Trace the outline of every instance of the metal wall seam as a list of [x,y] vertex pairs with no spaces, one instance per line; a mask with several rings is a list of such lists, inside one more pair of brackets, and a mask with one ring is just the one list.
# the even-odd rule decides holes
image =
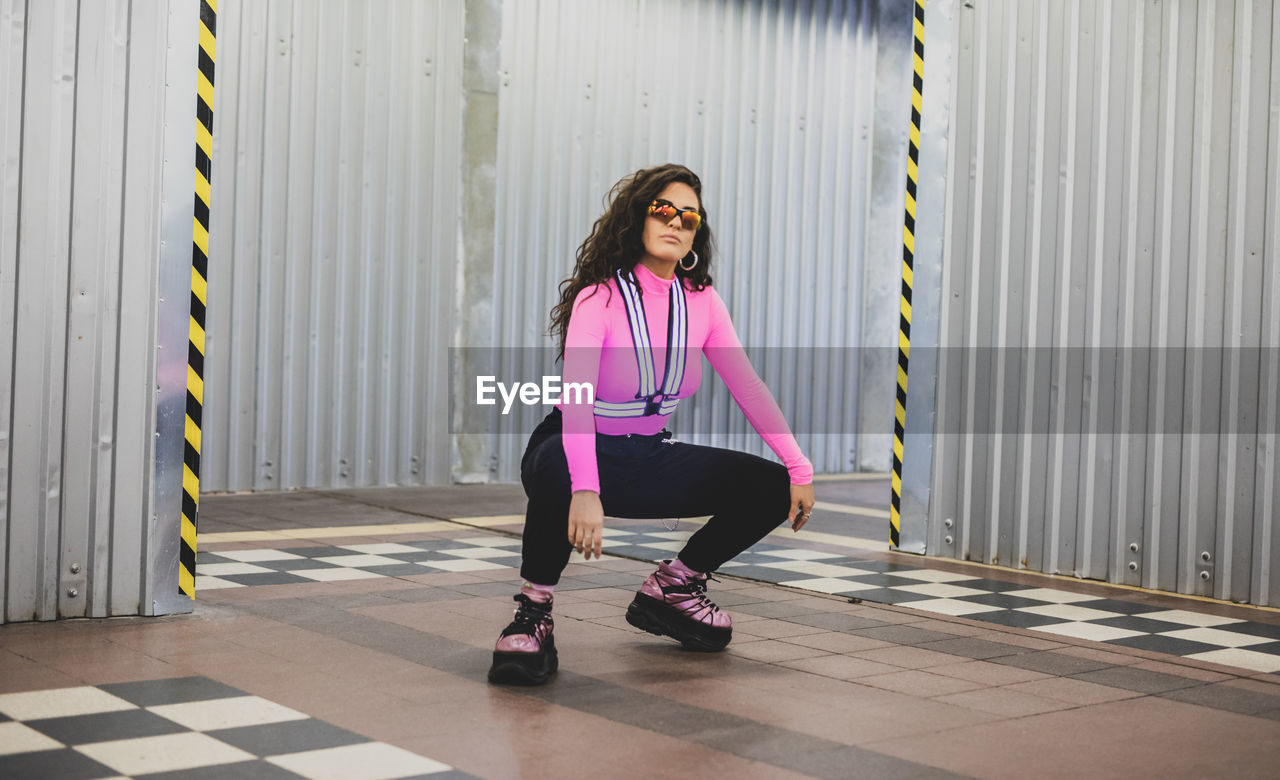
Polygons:
[[[5,37],[0,49],[0,89],[4,102],[0,117],[0,192],[0,303],[0,333],[8,337],[0,338],[0,583],[8,582],[9,534],[10,517],[13,506],[10,496],[10,476],[14,428],[13,405],[16,347],[12,337],[17,325],[18,299],[19,218],[21,195],[20,161],[25,89],[23,65],[26,43],[26,3],[11,1],[0,8],[0,35]],[[0,620],[5,619],[5,611],[0,608]]]
[[1087,124],[1091,104],[1089,91],[1094,79],[1081,80],[1082,9],[1080,0],[1074,0],[1069,5],[1064,63],[1066,87],[1061,117],[1072,120],[1063,124],[1063,148],[1060,152],[1062,191],[1058,213],[1059,245],[1053,301],[1054,323],[1053,343],[1058,346],[1050,370],[1050,382],[1059,389],[1055,397],[1051,394],[1051,412],[1054,430],[1058,433],[1053,439],[1048,464],[1050,472],[1049,488],[1045,493],[1045,511],[1050,520],[1046,533],[1044,556],[1046,572],[1077,574],[1075,529],[1077,510],[1075,485],[1078,475],[1079,423],[1080,412],[1076,390],[1081,382],[1072,360],[1072,350],[1080,346],[1076,336],[1078,324],[1080,259],[1074,251],[1077,241],[1078,159],[1088,159],[1089,148],[1079,155],[1079,147],[1090,140],[1090,133],[1079,133],[1079,124]]
[[[1217,172],[1226,173],[1226,144],[1208,145],[1202,139],[1225,135],[1214,120],[1214,110],[1222,110],[1220,117],[1229,118],[1222,105],[1214,105],[1216,95],[1230,95],[1214,83],[1214,73],[1221,69],[1216,60],[1222,50],[1230,51],[1230,38],[1225,48],[1217,45],[1216,30],[1234,32],[1230,26],[1218,26],[1214,7],[1202,2],[1196,21],[1196,64],[1193,135],[1196,140],[1191,160],[1191,193],[1189,208],[1187,324],[1185,338],[1188,348],[1184,368],[1181,422],[1186,435],[1180,466],[1178,590],[1210,596],[1209,583],[1197,580],[1197,564],[1202,550],[1212,553],[1214,528],[1201,522],[1206,497],[1209,502],[1208,515],[1216,508],[1217,480],[1196,479],[1204,465],[1218,462],[1218,436],[1202,437],[1205,400],[1221,398],[1215,390],[1221,376],[1220,353],[1206,353],[1204,346],[1222,344],[1222,273],[1207,274],[1211,248],[1216,259],[1226,254],[1215,237],[1225,237],[1226,212],[1210,209],[1210,195],[1226,189]],[[1215,423],[1219,420],[1217,405],[1211,411]],[[1225,270],[1222,263],[1215,263],[1215,269]]]
[[1267,58],[1257,58],[1254,53],[1272,51],[1269,26],[1261,22],[1269,15],[1276,16],[1274,7],[1241,2],[1235,21],[1232,72],[1236,74],[1231,97],[1231,125],[1232,151],[1227,166],[1230,178],[1225,188],[1230,205],[1226,230],[1227,262],[1223,305],[1227,314],[1224,326],[1225,394],[1218,422],[1227,433],[1219,462],[1220,480],[1216,510],[1225,525],[1215,541],[1214,558],[1219,564],[1213,596],[1241,600],[1249,594],[1252,551],[1259,526],[1268,522],[1268,515],[1255,501],[1258,462],[1266,446],[1258,424],[1265,417],[1263,375],[1267,359],[1258,347],[1280,343],[1265,336],[1265,281],[1267,181],[1252,172],[1258,167],[1248,149],[1267,148],[1269,127],[1275,120],[1260,108],[1268,102]]
[[[1080,576],[1102,579],[1107,575],[1112,525],[1109,516],[1112,483],[1111,458],[1115,432],[1114,411],[1104,400],[1114,397],[1115,363],[1104,355],[1117,326],[1116,273],[1115,263],[1104,263],[1098,268],[1088,268],[1087,334],[1081,343],[1087,348],[1082,394],[1085,416],[1082,431],[1084,452],[1082,456],[1078,506],[1084,515],[1099,519],[1078,524],[1078,550],[1082,550],[1077,571]],[[1099,30],[1098,41],[1100,68],[1097,120],[1091,129],[1097,139],[1097,152],[1089,186],[1090,250],[1092,257],[1104,258],[1117,256],[1118,232],[1111,229],[1107,217],[1121,200],[1120,177],[1106,175],[1116,159],[1123,160],[1115,151],[1123,139],[1123,125],[1111,118],[1124,116],[1124,90],[1113,83],[1116,73],[1125,73],[1124,36],[1115,34],[1117,20],[1122,28],[1127,15],[1112,15],[1104,4],[1094,5],[1095,30]]]
[[[66,306],[65,381],[68,388],[61,466],[63,509],[60,519],[59,617],[107,614],[107,572],[114,451],[100,444],[113,441],[117,328],[102,326],[113,321],[119,308],[121,204],[118,198],[103,199],[100,193],[118,191],[124,176],[125,115],[119,103],[126,91],[128,49],[117,42],[128,39],[126,4],[84,4],[80,9],[75,78],[77,85],[75,117],[71,235]],[[102,578],[89,588],[89,571]]]
[[[946,102],[947,124],[940,126],[925,125],[922,141],[926,149],[947,149],[942,206],[943,223],[939,230],[938,334],[935,342],[937,359],[934,393],[923,401],[935,409],[934,426],[928,430],[933,442],[932,457],[926,465],[916,465],[917,470],[928,470],[928,508],[925,531],[916,535],[921,543],[914,552],[955,555],[956,526],[962,483],[958,476],[964,437],[957,435],[942,435],[949,430],[959,431],[962,368],[958,350],[943,349],[945,339],[961,325],[964,307],[963,291],[969,264],[954,261],[964,255],[965,240],[961,236],[968,228],[968,196],[970,189],[970,115],[961,116],[957,107],[972,100],[973,68],[962,47],[972,46],[973,15],[950,3],[951,55],[947,68],[952,82]],[[907,449],[904,477],[912,473],[912,450]],[[909,393],[908,405],[921,397],[922,388],[918,381],[914,392]],[[940,27],[935,22],[930,29],[935,32]],[[935,114],[926,110],[926,118]],[[911,528],[908,514],[906,528]],[[917,419],[909,414],[908,421]],[[938,136],[945,134],[940,144]]]
[[[1031,379],[1023,382],[1015,430],[1028,431],[1019,436],[1019,456],[1016,492],[1017,504],[1008,565],[1040,567],[1043,561],[1044,529],[1042,524],[1032,522],[1032,518],[1040,516],[1040,506],[1033,509],[1032,502],[1045,494],[1045,469],[1032,467],[1046,462],[1047,438],[1037,434],[1035,427],[1047,407],[1047,395],[1043,391],[1043,368],[1048,358],[1040,348],[1050,340],[1044,336],[1040,316],[1026,312],[1038,312],[1037,302],[1044,283],[1040,263],[1030,263],[1023,273],[1025,281],[1019,289],[1027,303],[1023,306],[1025,355],[1023,373]],[[1028,175],[1032,183],[1044,181],[1047,165],[1049,138],[1049,100],[1052,94],[1049,78],[1049,45],[1050,14],[1047,5],[1040,4],[1035,14],[1034,77],[1031,103],[1034,107],[1033,131],[1027,155],[1032,159]],[[1027,247],[1031,257],[1039,256],[1045,245],[1046,230],[1053,234],[1052,226],[1045,226],[1045,187],[1034,187],[1030,200],[1030,233]]]
[[[52,619],[57,613],[59,538],[63,493],[59,481],[67,399],[65,354],[67,331],[67,290],[70,254],[77,28],[78,8],[44,4],[27,8],[25,50],[45,53],[26,60],[22,112],[21,170],[26,173],[20,204],[16,315],[13,334],[15,367],[11,409],[10,510],[23,520],[8,527],[9,548],[6,620]],[[46,141],[40,144],[24,142],[35,137]],[[45,301],[59,301],[61,305],[45,306]],[[26,84],[45,86],[27,91]]]
[[1116,460],[1118,470],[1116,498],[1112,506],[1115,537],[1119,545],[1112,559],[1112,579],[1118,571],[1123,584],[1141,585],[1146,574],[1141,562],[1147,553],[1145,519],[1150,503],[1146,488],[1146,463],[1150,437],[1139,433],[1146,430],[1152,341],[1149,323],[1152,306],[1151,296],[1141,294],[1139,283],[1149,278],[1154,245],[1156,199],[1149,194],[1156,164],[1157,145],[1145,135],[1149,126],[1142,121],[1158,111],[1161,47],[1161,35],[1156,12],[1148,15],[1144,3],[1133,6],[1133,56],[1129,86],[1131,111],[1127,121],[1126,170],[1125,245],[1120,257],[1125,270],[1121,308],[1124,329],[1118,347],[1129,349],[1128,360],[1122,360],[1115,404],[1118,418],[1119,448]]
[[107,571],[95,569],[99,584],[109,589],[108,615],[143,614],[144,566],[151,540],[139,527],[156,522],[153,481],[156,446],[156,361],[159,246],[163,158],[165,59],[168,9],[159,4],[132,4],[128,7],[128,41],[139,43],[127,47],[129,88],[119,103],[125,112],[126,128],[123,149],[122,230],[117,301],[132,296],[148,305],[121,306],[118,312],[115,376],[117,402],[111,448],[114,453],[110,510],[111,523]]
[[1000,220],[997,246],[998,266],[993,277],[996,293],[1001,299],[995,313],[994,331],[995,359],[991,367],[996,386],[989,399],[996,428],[991,440],[991,466],[990,510],[980,515],[987,518],[983,534],[985,557],[992,560],[1002,560],[999,547],[1002,537],[1008,538],[999,526],[1001,502],[1009,500],[1001,480],[1006,458],[1003,420],[1007,370],[1007,353],[1005,349],[1011,318],[1008,310],[1019,303],[1011,282],[1010,245],[1014,222],[1012,213],[1015,155],[1018,145],[1011,142],[1016,114],[1023,104],[1016,98],[1019,82],[1016,76],[1017,42],[1021,17],[1015,10],[1005,21],[1006,28],[1002,36],[1003,51],[998,52],[1004,60],[1002,92],[1003,117],[996,120],[1001,123],[1004,142],[1000,151],[1000,165],[1002,172],[999,185]]
[[[1264,214],[1269,215],[1262,222],[1258,244],[1263,272],[1259,343],[1272,348],[1264,350],[1259,373],[1260,378],[1254,499],[1254,528],[1249,582],[1252,594],[1259,594],[1265,604],[1280,605],[1280,536],[1276,532],[1277,516],[1280,512],[1280,403],[1280,358],[1275,347],[1280,344],[1280,154],[1267,154]],[[1269,72],[1261,67],[1267,61],[1259,57],[1259,83],[1266,79],[1269,111],[1266,131],[1267,149],[1280,149],[1280,117],[1274,107],[1280,104],[1280,13],[1272,6],[1272,20],[1269,40],[1270,60]],[[1266,26],[1259,24],[1254,29],[1266,30]]]
[[[1244,366],[1239,349],[1245,340],[1244,279],[1249,275],[1245,261],[1247,240],[1246,227],[1251,204],[1257,201],[1265,204],[1265,193],[1257,199],[1248,196],[1248,155],[1241,151],[1248,148],[1250,121],[1256,114],[1252,105],[1253,74],[1244,65],[1252,60],[1253,42],[1249,22],[1252,16],[1252,0],[1241,0],[1232,35],[1238,42],[1232,49],[1231,72],[1240,75],[1234,81],[1231,92],[1231,126],[1229,131],[1232,147],[1227,167],[1230,179],[1226,194],[1233,206],[1224,233],[1228,260],[1224,285],[1224,305],[1228,322],[1224,323],[1224,346],[1227,350],[1222,373],[1227,387],[1219,413],[1219,424],[1225,432],[1223,454],[1219,461],[1220,486],[1214,511],[1224,522],[1223,532],[1215,541],[1214,556],[1220,563],[1220,575],[1213,595],[1222,599],[1234,592],[1248,593],[1248,584],[1238,588],[1237,579],[1248,567],[1237,567],[1233,558],[1236,536],[1252,537],[1252,511],[1240,512],[1240,498],[1252,504],[1253,470],[1243,471],[1239,468],[1240,456],[1249,450],[1249,438],[1256,449],[1256,435],[1242,434],[1234,424],[1242,411],[1237,394],[1243,390],[1244,374],[1257,366]],[[1247,288],[1261,294],[1259,279]]]

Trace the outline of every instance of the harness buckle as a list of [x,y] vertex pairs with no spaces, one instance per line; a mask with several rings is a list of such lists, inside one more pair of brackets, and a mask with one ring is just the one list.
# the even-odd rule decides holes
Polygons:
[[660,410],[660,406],[664,396],[660,394],[656,394],[646,399],[646,403],[643,417],[644,416],[650,416],[658,414]]

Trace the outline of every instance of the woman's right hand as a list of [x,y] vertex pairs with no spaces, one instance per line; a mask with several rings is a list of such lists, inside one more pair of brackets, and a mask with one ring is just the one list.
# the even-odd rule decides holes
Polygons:
[[603,524],[603,507],[598,493],[587,490],[573,492],[569,509],[568,526],[568,538],[574,549],[589,560],[593,554],[597,558],[601,558],[601,547]]

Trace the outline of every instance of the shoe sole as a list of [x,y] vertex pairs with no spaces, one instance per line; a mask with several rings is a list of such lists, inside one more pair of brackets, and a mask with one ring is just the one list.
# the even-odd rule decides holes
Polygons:
[[626,620],[631,625],[652,634],[670,637],[681,642],[685,648],[701,652],[717,652],[723,650],[731,641],[732,629],[711,629],[684,616],[665,604],[644,594],[637,594],[627,609]]
[[523,653],[494,651],[492,664],[488,674],[489,682],[497,684],[532,686],[545,684],[558,669],[558,655],[552,639],[549,639],[542,653]]

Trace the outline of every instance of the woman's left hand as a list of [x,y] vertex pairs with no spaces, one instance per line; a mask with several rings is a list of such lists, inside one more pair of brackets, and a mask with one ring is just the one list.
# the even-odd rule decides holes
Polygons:
[[806,523],[815,503],[813,484],[809,483],[804,485],[791,484],[790,489],[790,510],[786,519],[792,526],[793,532],[798,532]]

